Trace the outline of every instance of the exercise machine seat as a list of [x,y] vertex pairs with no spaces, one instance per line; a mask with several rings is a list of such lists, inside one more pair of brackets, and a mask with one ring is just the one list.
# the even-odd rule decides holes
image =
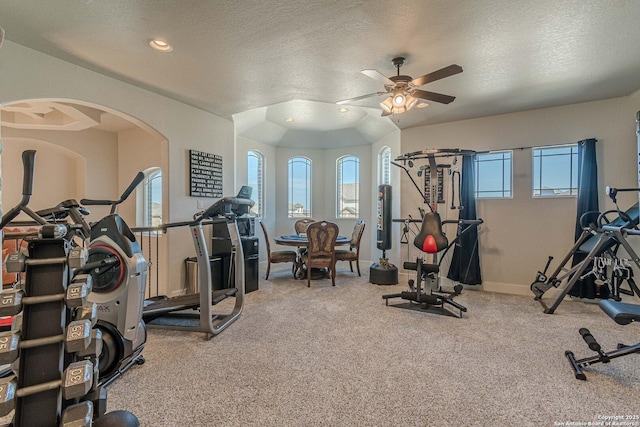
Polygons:
[[424,215],[420,231],[416,236],[414,240],[414,245],[423,252],[430,253],[437,253],[447,248],[448,244],[448,240],[442,231],[442,224],[440,216],[437,212],[429,212]]
[[617,323],[621,325],[627,325],[635,321],[640,321],[640,305],[609,300],[603,300],[599,302],[600,308]]

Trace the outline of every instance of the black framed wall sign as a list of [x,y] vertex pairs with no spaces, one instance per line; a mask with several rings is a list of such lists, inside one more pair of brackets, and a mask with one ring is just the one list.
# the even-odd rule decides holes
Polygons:
[[222,156],[214,154],[193,150],[189,150],[190,170],[190,196],[199,197],[221,198],[223,189],[222,184]]

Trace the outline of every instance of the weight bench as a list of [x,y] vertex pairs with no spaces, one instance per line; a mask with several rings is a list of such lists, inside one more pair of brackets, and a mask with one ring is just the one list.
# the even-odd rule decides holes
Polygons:
[[[577,360],[574,355],[570,350],[565,351],[565,355],[571,364],[576,379],[586,380],[586,376],[582,370],[583,367],[598,363],[609,363],[612,359],[635,353],[640,353],[640,343],[630,346],[619,344],[617,349],[609,352],[604,352],[599,344],[587,328],[582,328],[578,331],[591,350],[596,352],[597,355]],[[640,321],[640,305],[614,301],[610,300],[603,300],[599,302],[600,308],[611,318],[617,323],[621,325],[627,325],[636,321]]]

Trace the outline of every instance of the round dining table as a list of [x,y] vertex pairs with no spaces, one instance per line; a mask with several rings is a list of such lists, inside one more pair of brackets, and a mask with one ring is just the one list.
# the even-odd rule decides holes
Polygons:
[[[295,234],[291,235],[285,235],[273,238],[277,244],[285,246],[306,247],[308,246],[308,240],[305,234]],[[326,269],[318,269],[312,268],[311,273],[311,279],[322,279],[326,277],[327,273]],[[351,244],[351,238],[349,237],[337,235],[335,246],[345,246]],[[298,255],[296,270],[296,278],[301,279],[306,277],[303,270],[299,254]]]

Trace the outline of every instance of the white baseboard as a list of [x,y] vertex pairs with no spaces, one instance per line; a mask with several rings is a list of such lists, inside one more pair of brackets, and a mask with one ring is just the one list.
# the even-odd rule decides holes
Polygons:
[[488,292],[493,292],[525,296],[533,296],[532,292],[528,286],[507,283],[489,282],[485,282],[481,285],[481,289]]

